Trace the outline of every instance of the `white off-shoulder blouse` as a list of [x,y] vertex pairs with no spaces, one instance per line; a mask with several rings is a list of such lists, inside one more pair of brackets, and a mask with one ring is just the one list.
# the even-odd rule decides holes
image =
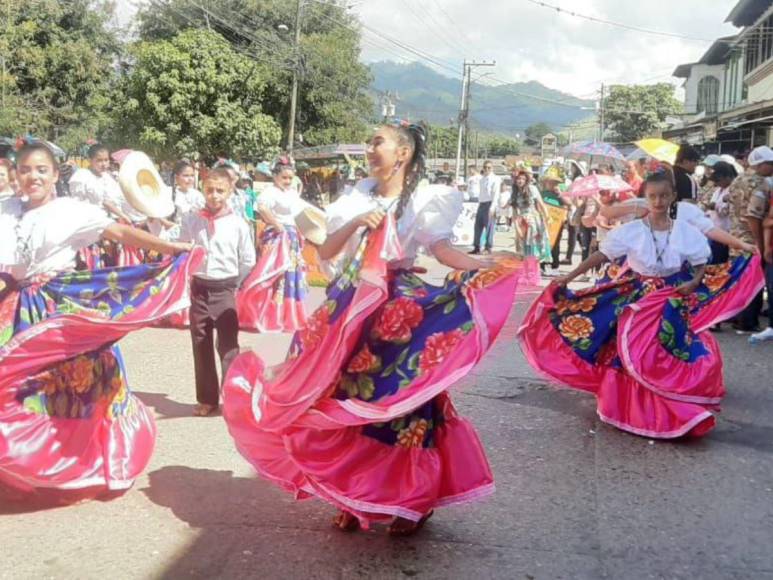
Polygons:
[[712,255],[707,239],[701,231],[690,223],[686,217],[674,220],[671,232],[665,231],[652,231],[646,220],[637,220],[613,229],[600,244],[600,251],[611,260],[626,256],[630,266],[635,272],[647,276],[662,277],[669,276],[681,270],[684,263],[687,262],[694,266],[706,264]]
[[258,209],[268,209],[275,217],[278,222],[282,225],[294,225],[296,216],[304,209],[305,203],[301,198],[300,194],[294,189],[283,191],[273,185],[270,186],[258,196],[257,203]]
[[[454,226],[463,208],[463,195],[458,191],[446,186],[433,185],[419,188],[415,191],[397,223],[397,233],[403,252],[403,258],[399,263],[400,267],[405,267],[415,259],[421,247],[429,251],[434,243],[452,238]],[[343,195],[327,208],[327,225],[328,233],[333,233],[359,215],[380,208],[390,212],[396,211],[398,198],[386,199],[375,194],[376,181],[372,179],[364,179],[357,183],[351,191]],[[350,238],[337,259],[351,257],[356,250],[363,227],[356,234]]]
[[44,274],[53,274],[74,269],[76,264],[76,255],[80,249],[99,241],[105,229],[114,223],[101,208],[86,202],[71,198],[57,198],[37,208],[24,211],[14,228],[15,238],[15,255],[11,270],[14,278],[21,279]]

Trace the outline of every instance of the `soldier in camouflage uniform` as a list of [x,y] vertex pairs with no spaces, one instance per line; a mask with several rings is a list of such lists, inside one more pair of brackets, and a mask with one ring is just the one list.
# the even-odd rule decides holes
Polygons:
[[[768,214],[773,180],[773,151],[768,147],[759,147],[750,153],[749,158],[750,168],[731,185],[728,201],[730,206],[731,234],[748,243],[755,244],[762,254],[764,250],[764,240],[762,234],[762,222]],[[757,330],[763,301],[763,293],[761,292],[738,317],[736,324],[738,330],[746,332]]]
[[744,242],[759,245],[759,241],[755,237],[747,221],[748,216],[754,219],[762,219],[766,216],[770,189],[767,178],[762,176],[750,168],[742,175],[737,178],[730,187],[730,191],[727,199],[730,206],[731,228],[730,233]]

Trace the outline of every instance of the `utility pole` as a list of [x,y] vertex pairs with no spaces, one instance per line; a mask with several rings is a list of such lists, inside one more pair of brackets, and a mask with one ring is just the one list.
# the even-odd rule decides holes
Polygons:
[[469,132],[469,110],[471,87],[471,72],[473,68],[482,67],[492,67],[496,65],[496,61],[488,62],[484,61],[480,62],[465,60],[463,64],[463,78],[460,110],[455,173],[455,178],[459,180],[460,174],[460,166],[462,159],[462,146],[464,137],[465,149],[465,160],[464,175],[466,179],[467,165],[467,141],[465,137]]
[[604,106],[605,92],[605,86],[602,82],[601,87],[600,97],[599,114],[599,141],[604,142],[605,122]]
[[287,152],[292,155],[294,148],[296,114],[297,116],[298,89],[300,69],[300,46],[301,28],[303,12],[303,0],[297,0],[293,50],[293,71],[290,108],[288,127]]

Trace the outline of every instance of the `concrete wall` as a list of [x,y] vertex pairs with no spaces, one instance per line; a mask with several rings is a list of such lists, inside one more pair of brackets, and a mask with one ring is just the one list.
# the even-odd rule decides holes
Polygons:
[[685,93],[685,112],[689,114],[694,114],[698,113],[697,109],[698,93],[698,86],[701,79],[707,76],[714,76],[719,82],[718,102],[721,110],[724,90],[724,65],[709,65],[697,64],[692,66],[691,73],[684,85]]

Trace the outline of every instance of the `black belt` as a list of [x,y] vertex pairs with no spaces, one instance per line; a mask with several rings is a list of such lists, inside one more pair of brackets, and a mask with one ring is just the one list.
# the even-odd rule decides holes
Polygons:
[[214,280],[197,277],[193,277],[192,282],[192,286],[195,288],[205,290],[235,290],[238,285],[238,277]]

